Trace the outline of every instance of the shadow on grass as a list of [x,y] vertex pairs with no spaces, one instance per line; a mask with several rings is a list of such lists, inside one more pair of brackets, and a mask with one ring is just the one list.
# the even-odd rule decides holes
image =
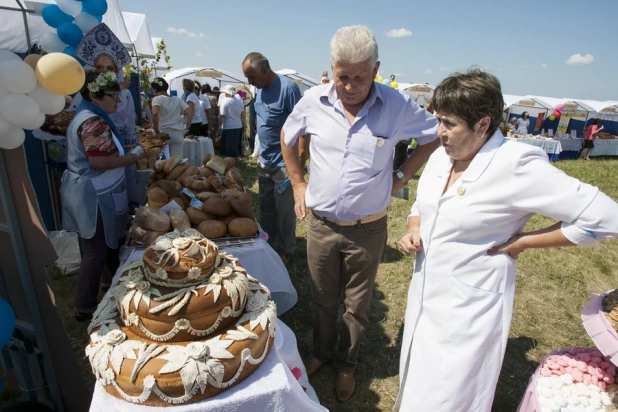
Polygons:
[[[359,356],[359,364],[356,370],[356,390],[352,398],[347,403],[341,403],[337,400],[335,392],[336,370],[332,363],[326,364],[310,381],[323,405],[331,411],[365,411],[370,412],[383,410],[379,404],[384,396],[396,397],[396,393],[392,394],[378,393],[372,384],[377,379],[382,379],[397,376],[398,372],[398,363],[401,340],[401,335],[393,346],[381,323],[387,319],[389,309],[385,302],[385,296],[378,284],[373,292],[373,296],[369,318],[369,324],[364,335]],[[298,302],[294,308],[280,317],[296,334],[299,352],[304,359],[312,354],[313,326],[313,305],[310,281],[307,266],[305,237],[296,237],[296,254],[294,262],[288,266],[291,279],[298,293]],[[344,306],[340,304],[340,324]]]
[[528,337],[508,338],[506,351],[492,409],[492,411],[499,412],[505,412],[516,411],[517,407],[525,392],[530,378],[533,374],[538,366],[538,362],[528,360],[527,353],[536,347],[536,341]]

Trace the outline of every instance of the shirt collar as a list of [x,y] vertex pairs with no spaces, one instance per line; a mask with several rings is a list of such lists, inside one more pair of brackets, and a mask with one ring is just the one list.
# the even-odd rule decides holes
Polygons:
[[484,145],[476,155],[462,176],[462,180],[467,181],[476,181],[489,165],[497,151],[506,140],[499,129],[497,130],[489,140]]

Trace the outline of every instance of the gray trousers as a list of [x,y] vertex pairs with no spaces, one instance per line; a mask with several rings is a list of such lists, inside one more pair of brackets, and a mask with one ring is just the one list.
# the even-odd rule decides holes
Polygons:
[[272,167],[264,166],[258,161],[257,172],[259,187],[260,215],[260,224],[262,228],[269,236],[268,242],[274,249],[283,251],[288,254],[294,254],[295,250],[295,240],[296,218],[294,210],[295,205],[293,191],[291,187],[286,190],[282,193],[277,193],[277,187],[288,178],[287,168],[283,167]]
[[[314,305],[313,346],[313,355],[323,361],[334,360],[337,371],[341,373],[349,373],[355,370],[360,349],[361,340],[367,326],[371,300],[378,267],[387,236],[387,216],[366,224],[344,227],[317,218],[312,212],[308,212],[307,233],[307,261],[311,280]],[[345,308],[342,325],[337,333],[337,324],[340,301],[342,295]],[[339,337],[339,349],[334,349]]]

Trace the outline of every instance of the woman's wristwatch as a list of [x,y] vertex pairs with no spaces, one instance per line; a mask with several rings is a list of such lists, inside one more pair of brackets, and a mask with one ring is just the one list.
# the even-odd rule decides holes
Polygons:
[[406,185],[408,180],[405,178],[405,174],[401,170],[397,170],[395,173],[396,178],[401,181],[403,185]]

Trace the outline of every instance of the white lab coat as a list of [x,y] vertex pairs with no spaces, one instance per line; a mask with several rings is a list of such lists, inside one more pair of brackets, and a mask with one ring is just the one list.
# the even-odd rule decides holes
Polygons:
[[487,255],[487,249],[503,243],[522,231],[525,224],[534,213],[539,213],[563,222],[562,231],[569,240],[579,245],[590,245],[601,239],[615,236],[618,231],[618,205],[596,188],[570,177],[550,164],[546,154],[539,148],[522,143],[507,141],[498,130],[486,143],[457,182],[442,195],[453,163],[441,147],[432,155],[419,181],[417,201],[412,208],[412,214],[421,217],[420,231],[424,250],[417,253],[413,278],[409,290],[400,363],[400,392],[395,407],[402,411],[427,412],[490,412],[508,338],[512,314],[516,275],[515,262],[508,254]]

